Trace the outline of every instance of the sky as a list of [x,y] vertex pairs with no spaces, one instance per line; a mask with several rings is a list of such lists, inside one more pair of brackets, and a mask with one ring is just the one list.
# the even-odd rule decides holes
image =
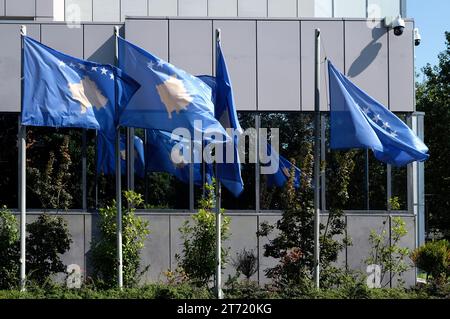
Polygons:
[[416,71],[420,71],[420,69],[428,63],[435,65],[438,63],[438,54],[445,49],[445,31],[450,31],[450,0],[407,0],[407,14],[408,18],[414,18],[415,22],[415,26],[419,29],[422,38],[421,43],[416,49],[415,53],[416,57]]

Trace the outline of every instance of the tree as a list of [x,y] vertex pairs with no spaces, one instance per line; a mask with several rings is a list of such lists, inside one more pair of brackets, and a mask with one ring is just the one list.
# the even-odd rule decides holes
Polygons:
[[417,85],[417,110],[426,112],[424,125],[425,129],[425,139],[426,143],[429,148],[430,158],[425,163],[425,191],[428,196],[426,198],[426,208],[429,215],[429,226],[431,231],[440,234],[446,239],[450,239],[450,168],[447,161],[450,157],[450,144],[449,140],[450,132],[450,32],[446,32],[446,50],[439,55],[439,64],[433,67],[429,64],[423,68],[425,79],[423,83]]

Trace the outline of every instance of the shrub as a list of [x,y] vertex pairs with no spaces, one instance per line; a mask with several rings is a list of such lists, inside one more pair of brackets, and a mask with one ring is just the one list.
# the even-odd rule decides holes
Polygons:
[[[124,286],[128,287],[132,287],[137,285],[141,276],[148,270],[149,264],[140,272],[140,252],[144,247],[144,243],[149,233],[149,222],[135,215],[135,209],[143,204],[142,195],[131,191],[125,191],[124,195],[127,202],[127,208],[122,208],[123,214],[122,218],[123,232],[122,236],[123,262],[123,272]],[[118,270],[117,257],[117,243],[116,239],[117,217],[116,201],[114,199],[111,204],[99,209],[100,223],[100,238],[93,243],[91,256],[94,269],[94,278],[100,286],[111,287],[117,285],[117,274]]]
[[44,214],[39,216],[36,221],[27,225],[27,232],[28,230],[26,255],[27,261],[27,278],[32,281],[38,284],[42,284],[48,281],[51,275],[67,271],[66,268],[62,262],[60,256],[70,249],[70,245],[72,241],[66,222],[61,216],[52,216]]
[[450,274],[450,243],[446,240],[441,240],[439,241],[435,241],[429,242],[413,251],[411,255],[411,258],[417,267],[422,270],[426,272],[427,276],[431,275],[435,281],[440,281],[445,280]]
[[10,289],[18,283],[19,267],[19,254],[18,245],[19,237],[18,222],[15,216],[4,206],[0,210],[0,289]]
[[258,259],[253,250],[249,250],[243,249],[240,253],[236,253],[236,257],[233,261],[233,265],[235,268],[238,275],[243,274],[247,280],[250,280],[251,276],[253,276],[258,270]]
[[[183,249],[181,255],[177,254],[176,256],[179,266],[185,273],[196,285],[201,286],[207,285],[210,281],[211,277],[215,274],[216,264],[216,229],[215,225],[216,215],[214,211],[215,204],[214,191],[214,182],[213,185],[206,184],[206,196],[200,200],[200,209],[192,218],[192,220],[187,220],[180,229],[183,242]],[[223,241],[229,238],[229,230],[230,218],[223,215],[223,210],[221,210],[222,218],[221,236]],[[226,265],[229,249],[222,247],[221,255],[222,265]]]

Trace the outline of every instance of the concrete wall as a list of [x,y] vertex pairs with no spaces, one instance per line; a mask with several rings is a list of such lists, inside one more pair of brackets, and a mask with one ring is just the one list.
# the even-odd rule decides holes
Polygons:
[[[220,27],[222,31],[222,43],[234,86],[237,110],[285,111],[309,111],[313,109],[314,83],[314,28],[322,28],[323,42],[323,59],[326,55],[338,68],[346,73],[357,85],[394,111],[399,112],[414,112],[414,69],[413,22],[409,21],[402,37],[394,36],[392,31],[383,27],[379,21],[372,25],[363,20],[344,20],[338,19],[316,20],[264,20],[248,19],[238,20],[224,19],[136,18],[126,20],[123,31],[126,38],[193,74],[212,74],[214,69],[214,30]],[[75,27],[60,23],[43,23],[29,22],[28,32],[30,36],[56,49],[68,54],[98,62],[113,62],[114,54],[113,24],[103,23],[85,23]],[[0,112],[20,112],[20,49],[19,22],[0,22],[0,38],[6,44],[0,53]],[[328,110],[326,72],[324,68],[322,83],[322,110]]]
[[[175,255],[182,250],[180,234],[178,230],[185,220],[189,219],[190,213],[137,213],[141,217],[150,222],[150,228],[151,232],[145,244],[145,248],[142,253],[142,265],[150,265],[149,271],[144,275],[143,282],[154,282],[166,279],[163,273],[169,269],[175,270],[177,264]],[[264,222],[274,225],[281,216],[280,213],[229,213],[232,219],[231,226],[231,238],[223,243],[223,247],[230,247],[230,257],[235,258],[237,253],[244,249],[253,250],[258,257],[259,265],[259,271],[253,278],[263,284],[269,282],[265,275],[264,270],[276,265],[278,261],[272,258],[264,257],[264,245],[268,242],[269,238],[259,238],[255,235],[259,225]],[[347,267],[365,272],[366,266],[363,261],[367,258],[370,251],[370,245],[368,239],[371,230],[381,231],[384,227],[389,233],[390,220],[392,216],[382,213],[371,215],[364,213],[348,213],[346,217],[347,233],[352,240],[352,245],[347,247],[341,252],[337,263],[339,267]],[[67,212],[61,214],[67,221],[73,240],[70,251],[62,257],[65,264],[78,264],[86,277],[93,273],[89,258],[90,252],[90,244],[98,234],[97,224],[99,218],[95,213]],[[415,248],[415,217],[405,213],[402,217],[407,225],[408,233],[401,243],[404,247]],[[415,285],[415,269],[413,268],[402,277],[408,285]],[[235,274],[235,268],[229,263],[224,271],[224,278]],[[37,218],[38,213],[32,211],[28,216],[27,222],[31,222]],[[270,236],[271,239],[275,236],[276,232]],[[327,221],[324,215],[323,222]],[[382,222],[386,222],[385,227]]]

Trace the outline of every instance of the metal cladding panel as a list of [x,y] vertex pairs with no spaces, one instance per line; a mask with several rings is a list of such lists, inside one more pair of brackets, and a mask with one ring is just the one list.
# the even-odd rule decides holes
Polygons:
[[153,54],[167,61],[169,57],[168,34],[168,20],[137,20],[127,19],[125,23],[125,36],[127,40],[139,46]]
[[[2,47],[0,51],[0,74],[2,75],[0,79],[0,112],[20,112],[21,108],[20,95],[21,86],[20,82],[21,60],[21,49],[20,24],[0,24],[0,38],[3,42],[9,44]],[[27,35],[37,40],[40,40],[40,26],[36,24],[31,25],[27,25]]]
[[267,15],[267,0],[239,0],[238,3],[238,15],[241,17],[266,17]]
[[0,16],[4,16],[5,14],[5,4],[4,0],[0,0]]
[[300,110],[300,23],[297,21],[257,21],[257,46],[258,54],[257,58],[258,90],[258,110]]
[[83,24],[78,28],[70,28],[65,24],[42,24],[41,29],[42,43],[54,49],[62,52],[69,55],[74,56],[78,58],[83,58]]
[[6,16],[17,17],[35,17],[36,10],[35,7],[35,0],[6,0],[5,5],[6,12]]
[[238,1],[222,0],[209,0],[208,3],[208,16],[227,17],[236,17],[238,12]]
[[[411,253],[416,247],[416,218],[413,216],[409,217],[401,217],[405,223],[405,227],[407,231],[406,235],[399,240],[398,245],[403,248],[408,248]],[[415,286],[416,282],[416,269],[412,260],[408,257],[406,257],[405,262],[410,268],[406,272],[402,274],[402,279],[405,283],[406,287],[410,287]],[[399,286],[398,276],[395,276],[393,280],[393,286]],[[391,226],[392,224],[392,218],[391,220]]]
[[271,17],[297,17],[297,0],[268,0],[268,16]]
[[169,53],[169,59],[172,64],[194,75],[199,75],[203,74],[207,75],[211,75],[212,69],[212,21],[206,20],[169,20]]
[[[181,236],[180,229],[188,219],[192,224],[192,219],[190,215],[181,216],[174,216],[170,216],[170,240],[166,243],[166,247],[169,246],[170,251],[170,255],[171,269],[176,269],[178,265],[176,257],[178,255],[182,256],[183,246],[183,240]],[[163,251],[160,247],[160,252]]]
[[93,21],[97,21],[101,22],[103,21],[107,22],[120,21],[120,0],[93,0]]
[[[230,235],[228,240],[222,242],[222,248],[230,248],[229,258],[233,260],[237,260],[237,255],[241,253],[245,250],[248,252],[253,252],[255,256],[258,256],[258,243],[256,234],[257,232],[257,216],[231,216],[230,231]],[[236,274],[236,269],[232,262],[230,262],[225,265],[226,267],[223,274],[223,278],[227,278]],[[250,278],[253,280],[257,280],[257,272]]]
[[163,216],[153,215],[154,216],[141,215],[140,217],[149,222],[150,233],[147,238],[144,244],[145,249],[141,250],[141,269],[150,266],[147,272],[143,274],[141,279],[142,283],[149,282],[158,282],[164,279],[163,272],[167,271],[170,267],[170,249],[168,244],[170,243],[169,218],[171,218],[167,215]]
[[[329,58],[335,66],[343,72],[344,70],[344,42],[343,21],[301,21],[301,81],[302,87],[301,91],[302,99],[302,111],[310,111],[314,110],[314,103],[315,95],[314,88],[315,84],[314,80],[315,72],[315,29],[318,28],[321,30],[321,61],[324,61],[325,57]],[[320,75],[321,77],[321,98],[320,109],[323,111],[329,110],[328,100],[328,77],[327,64],[322,62]]]
[[147,0],[122,0],[121,3],[121,21],[124,21],[126,16],[146,16],[148,12],[148,4]]
[[318,18],[323,17],[333,17],[333,0],[298,0],[298,17],[306,17],[310,18],[314,17]]
[[178,14],[178,0],[150,0],[148,1],[149,11],[149,15],[152,16],[177,16]]
[[105,63],[114,64],[115,52],[114,25],[84,25],[84,57],[85,59],[100,63]]
[[334,10],[334,17],[357,18],[366,18],[367,9],[367,5],[366,1],[356,0],[334,0],[333,6]]
[[226,60],[233,87],[235,103],[237,110],[256,110],[256,21],[244,21],[216,20],[213,25],[214,29],[221,28],[222,47],[224,56]]
[[[85,245],[85,221],[83,215],[72,214],[68,214],[64,213],[63,217],[67,224],[69,232],[71,235],[72,242],[70,245],[70,250],[61,256],[63,263],[67,266],[71,264],[75,264],[80,266],[81,274],[86,274],[86,270]],[[28,224],[32,221],[27,220]]]
[[53,17],[53,0],[37,0],[36,3],[36,16],[41,17]]
[[65,0],[65,21],[77,22],[84,21],[92,21],[92,0]]
[[372,21],[345,21],[345,61],[346,73],[351,81],[382,104],[388,107],[388,95],[389,89],[388,82],[388,33],[386,28],[378,21],[374,27]]
[[207,16],[208,10],[208,5],[207,0],[178,0],[179,9],[178,10],[178,15],[181,16],[190,16],[203,17]]
[[412,112],[415,110],[414,91],[415,82],[414,73],[414,33],[413,35],[414,25],[412,22],[408,22],[402,36],[395,36],[393,30],[390,30],[389,35],[389,89],[390,103],[389,107],[392,112]]

